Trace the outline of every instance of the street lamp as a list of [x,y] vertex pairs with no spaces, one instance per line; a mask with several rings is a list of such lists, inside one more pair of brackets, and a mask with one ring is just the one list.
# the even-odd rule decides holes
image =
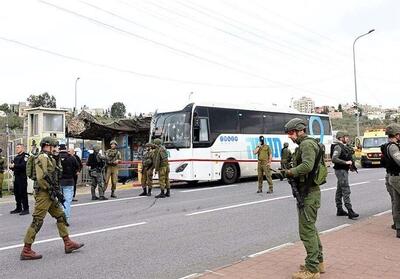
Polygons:
[[353,45],[353,54],[354,72],[354,76],[355,94],[355,103],[357,111],[356,115],[357,131],[357,136],[360,136],[359,117],[360,117],[359,112],[358,103],[357,88],[356,69],[355,50],[355,45],[356,41],[362,37],[367,35],[375,31],[375,29],[371,29],[370,31],[359,36],[354,40]]
[[74,112],[74,116],[76,116],[77,110],[77,83],[80,78],[81,77],[77,77],[75,83],[75,97]]

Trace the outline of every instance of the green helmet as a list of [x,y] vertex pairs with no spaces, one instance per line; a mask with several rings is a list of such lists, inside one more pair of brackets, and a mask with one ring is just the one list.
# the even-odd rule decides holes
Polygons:
[[161,139],[154,139],[153,141],[153,145],[154,144],[158,146],[160,146],[162,143]]
[[348,132],[343,130],[344,131],[338,131],[336,134],[336,138],[339,139],[346,136],[349,136],[349,133]]
[[54,141],[52,137],[45,137],[41,139],[40,144],[41,147],[48,145],[48,146],[52,146]]
[[100,147],[98,145],[94,145],[93,147],[93,151],[95,152],[99,152],[100,151]]
[[394,123],[391,124],[386,127],[385,134],[388,135],[393,135],[400,134],[400,124]]
[[284,145],[285,148],[289,146],[289,143],[285,142]]
[[299,131],[304,130],[307,126],[306,120],[298,118],[294,118],[289,121],[288,121],[284,127],[286,133],[290,131],[295,130]]
[[118,143],[114,140],[113,139],[110,143],[111,146],[113,144],[118,145]]

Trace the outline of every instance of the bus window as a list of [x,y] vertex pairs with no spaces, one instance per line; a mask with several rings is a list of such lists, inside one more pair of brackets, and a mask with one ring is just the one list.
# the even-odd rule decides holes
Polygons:
[[237,110],[232,109],[216,108],[209,108],[210,122],[211,133],[216,133],[214,134],[218,135],[222,133],[240,133],[238,129],[238,115]]
[[261,112],[253,111],[240,111],[239,114],[240,129],[241,133],[246,134],[262,134],[263,132],[263,121],[262,114]]
[[200,137],[199,141],[202,142],[208,142],[209,140],[208,120],[207,118],[206,118],[201,118],[200,121]]

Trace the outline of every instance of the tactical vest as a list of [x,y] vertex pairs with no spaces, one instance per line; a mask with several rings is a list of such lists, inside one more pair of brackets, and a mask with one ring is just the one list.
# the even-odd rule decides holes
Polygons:
[[168,153],[164,146],[160,147],[160,156],[161,162],[160,166],[163,167],[169,166],[168,165]]
[[[353,159],[352,156],[352,152],[349,147],[346,146],[342,143],[336,143],[331,145],[332,152],[331,156],[333,155],[333,151],[336,146],[339,145],[341,149],[341,153],[340,154],[339,159],[345,161],[350,161]],[[350,166],[346,164],[347,165],[341,164],[334,164],[334,166],[333,168],[337,170],[349,170],[350,168]]]
[[387,143],[383,149],[383,155],[385,159],[385,166],[384,166],[386,169],[388,174],[393,175],[400,175],[400,167],[393,159],[390,155],[389,153],[389,149],[392,144],[396,145],[398,149],[399,148],[400,150],[400,145],[395,143]]
[[145,153],[142,161],[143,167],[146,169],[150,169],[153,165],[153,151],[149,151]]

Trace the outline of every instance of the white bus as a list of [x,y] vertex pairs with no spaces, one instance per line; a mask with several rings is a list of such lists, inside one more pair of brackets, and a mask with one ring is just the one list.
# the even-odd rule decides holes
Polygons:
[[271,147],[273,155],[272,167],[277,169],[280,165],[281,151],[284,142],[288,142],[290,150],[294,151],[295,146],[284,132],[284,126],[286,122],[295,117],[304,118],[309,124],[307,130],[308,134],[319,139],[325,145],[328,153],[332,139],[331,123],[327,115],[315,114],[303,114],[291,109],[283,111],[275,107],[269,109],[265,108],[236,105],[221,105],[201,103],[191,103],[182,110],[178,111],[159,113],[153,116],[150,138],[161,138],[169,153],[170,167],[170,179],[190,182],[222,180],[223,183],[230,184],[235,182],[241,177],[257,176],[257,157],[252,152],[258,144],[259,136],[263,135],[267,144]]

